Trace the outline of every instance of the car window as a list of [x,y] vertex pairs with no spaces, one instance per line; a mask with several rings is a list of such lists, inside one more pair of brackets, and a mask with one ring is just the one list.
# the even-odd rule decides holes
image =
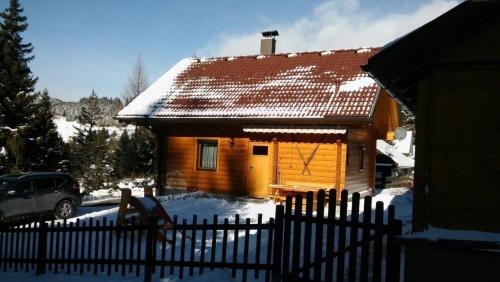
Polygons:
[[42,178],[38,179],[34,179],[33,182],[34,189],[37,191],[44,190],[49,190],[54,188],[54,179],[52,178]]
[[66,179],[62,177],[59,177],[55,178],[55,186],[58,187],[62,185],[66,182]]
[[23,194],[30,193],[32,192],[31,185],[31,180],[24,180],[15,185],[14,189],[16,194]]

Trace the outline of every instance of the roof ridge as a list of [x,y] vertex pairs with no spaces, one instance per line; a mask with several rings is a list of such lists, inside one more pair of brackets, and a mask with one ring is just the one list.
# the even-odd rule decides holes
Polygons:
[[259,54],[247,55],[229,56],[211,57],[188,57],[184,59],[192,59],[200,61],[228,60],[232,60],[246,58],[258,58],[282,56],[288,56],[292,54],[299,55],[305,55],[314,54],[323,55],[328,52],[331,52],[331,54],[342,52],[353,52],[360,53],[357,51],[363,50],[367,50],[367,52],[380,50],[383,47],[361,47],[357,48],[337,49],[331,49],[308,51],[299,51],[285,52],[273,54],[263,55]]

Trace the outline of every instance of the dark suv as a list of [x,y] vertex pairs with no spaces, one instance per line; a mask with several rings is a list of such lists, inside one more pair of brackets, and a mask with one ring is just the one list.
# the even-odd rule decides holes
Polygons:
[[74,213],[75,209],[81,205],[82,201],[79,189],[79,184],[69,174],[54,172],[43,172],[39,173],[13,174],[0,176],[0,221],[8,220],[13,218],[37,216],[48,214],[52,214],[58,219],[63,219],[71,217]]

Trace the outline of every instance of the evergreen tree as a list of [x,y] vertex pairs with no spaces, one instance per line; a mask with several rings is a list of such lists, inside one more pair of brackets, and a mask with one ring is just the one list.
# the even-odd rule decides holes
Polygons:
[[109,188],[118,188],[113,178],[113,170],[111,154],[108,145],[109,134],[107,130],[103,128],[97,132],[95,142],[89,144],[89,150],[92,156],[87,162],[82,174],[82,183],[86,193],[95,190]]
[[28,25],[26,21],[26,17],[22,15],[23,10],[20,6],[18,0],[11,0],[9,6],[0,15],[1,20],[0,25],[0,127],[0,150],[3,154],[0,158],[0,173],[4,173],[11,170],[20,170],[24,167],[25,143],[19,131],[32,121],[34,112],[34,88],[37,78],[33,77],[28,64],[34,57],[30,55],[33,50],[31,43],[24,43],[21,34],[27,29]]
[[67,149],[62,139],[59,135],[53,120],[50,98],[46,89],[40,96],[39,102],[37,104],[37,111],[32,122],[21,131],[21,135],[25,141],[24,160],[24,165],[23,170],[34,171],[51,171],[62,170],[64,162],[67,158]]
[[152,174],[153,170],[153,158],[155,145],[154,144],[154,139],[150,131],[143,127],[138,127],[134,133],[132,139],[135,147],[135,151],[134,156],[135,156],[134,169],[135,175],[146,176]]
[[0,49],[2,53],[0,57],[0,123],[4,126],[14,129],[29,122],[33,112],[34,88],[37,79],[32,76],[31,71],[28,64],[34,57],[30,55],[33,49],[31,43],[23,43],[21,35],[27,28],[26,17],[21,15],[23,11],[19,4],[18,0],[11,0],[10,5],[4,12],[0,13],[2,21],[0,24]]
[[115,171],[118,177],[126,177],[130,176],[131,168],[131,164],[130,155],[134,152],[130,152],[130,139],[127,130],[124,130],[120,137],[118,141],[117,147],[113,154]]
[[72,156],[72,167],[74,175],[80,178],[86,193],[95,190],[105,188],[117,188],[113,178],[114,168],[113,170],[112,153],[109,144],[110,137],[108,131],[103,128],[99,130],[97,123],[102,116],[102,111],[98,104],[99,99],[93,90],[91,96],[85,100],[80,114],[77,119],[82,127],[76,128],[77,132],[70,145]]

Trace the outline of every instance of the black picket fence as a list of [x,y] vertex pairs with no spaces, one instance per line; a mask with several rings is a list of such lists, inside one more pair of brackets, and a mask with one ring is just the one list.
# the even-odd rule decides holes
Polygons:
[[[358,193],[352,194],[352,214],[348,217],[347,191],[341,192],[340,217],[336,217],[337,209],[335,197],[328,200],[328,216],[325,216],[325,191],[319,191],[316,202],[316,215],[313,214],[313,193],[307,193],[304,214],[302,196],[288,197],[285,206],[277,205],[275,217],[264,223],[260,214],[256,222],[248,218],[241,222],[238,214],[230,221],[227,217],[221,221],[215,214],[210,224],[206,218],[199,222],[195,214],[189,223],[185,218],[180,223],[174,215],[174,227],[163,231],[163,223],[155,221],[143,223],[133,220],[127,226],[120,226],[106,219],[70,222],[40,222],[17,226],[0,226],[0,269],[4,271],[35,271],[39,276],[47,272],[66,273],[143,276],[146,282],[151,281],[152,277],[163,277],[176,274],[180,279],[186,276],[201,275],[213,269],[230,269],[232,276],[243,281],[250,279],[265,281],[334,281],[384,281],[399,281],[400,263],[400,248],[394,242],[394,238],[401,233],[401,222],[395,219],[394,206],[389,206],[385,217],[383,203],[377,202],[375,212],[375,221],[372,220],[371,197],[365,197],[361,222],[359,211],[360,198]],[[329,195],[336,195],[335,190],[331,190]]]

